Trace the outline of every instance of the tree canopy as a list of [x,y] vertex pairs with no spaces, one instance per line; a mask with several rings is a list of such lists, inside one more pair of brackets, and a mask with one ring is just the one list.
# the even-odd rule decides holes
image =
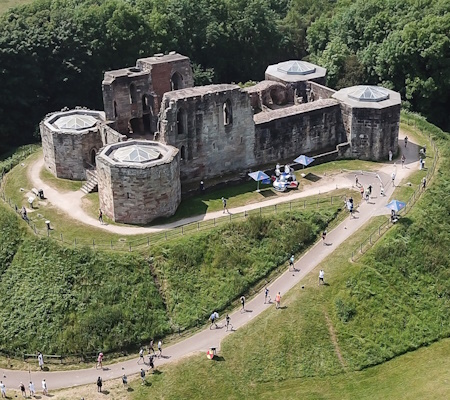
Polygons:
[[450,4],[444,0],[406,0],[402,2],[390,0],[291,0],[76,0],[37,0],[30,4],[14,8],[0,16],[0,75],[2,82],[0,101],[0,138],[11,145],[34,141],[38,122],[49,112],[79,105],[102,109],[101,82],[104,71],[134,65],[137,58],[173,50],[190,57],[193,63],[196,84],[219,82],[240,82],[263,79],[267,64],[306,57],[328,69],[329,85],[337,88],[360,83],[381,84],[400,91],[407,107],[423,113],[445,128],[450,124],[446,111],[449,100],[450,72],[449,36],[450,26]]

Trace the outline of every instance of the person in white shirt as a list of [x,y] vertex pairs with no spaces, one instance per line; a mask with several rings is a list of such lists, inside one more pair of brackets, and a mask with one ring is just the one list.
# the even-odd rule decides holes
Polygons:
[[0,389],[2,398],[6,398],[7,397],[6,394],[6,388],[5,384],[1,381],[0,382]]
[[38,361],[40,369],[43,370],[44,368],[44,361],[43,356],[41,352],[39,352],[38,355]]
[[324,284],[324,270],[321,269],[319,273],[319,286],[321,283]]
[[48,395],[48,391],[47,384],[44,378],[42,381],[42,385],[43,395]]
[[31,380],[29,384],[30,396],[35,396],[35,387],[33,382]]

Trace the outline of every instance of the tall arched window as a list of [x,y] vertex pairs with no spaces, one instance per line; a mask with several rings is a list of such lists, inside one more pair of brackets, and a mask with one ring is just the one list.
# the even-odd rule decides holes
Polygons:
[[186,153],[185,146],[181,146],[180,153],[180,159],[182,160],[186,160]]
[[187,133],[186,132],[186,122],[187,124],[186,117],[186,113],[184,109],[182,108],[180,108],[177,113],[177,132],[179,135]]
[[183,78],[181,74],[175,71],[171,78],[171,89],[174,90],[182,89],[184,86],[183,82]]
[[142,107],[143,111],[148,111],[149,109],[148,99],[147,95],[144,94],[142,97]]
[[114,118],[118,117],[117,106],[116,100],[115,102],[114,100],[113,107],[113,114]]
[[130,86],[130,104],[135,104],[137,101],[138,97],[136,85],[133,83],[131,83]]
[[224,125],[231,125],[233,121],[233,119],[231,101],[228,99],[223,105],[223,115]]

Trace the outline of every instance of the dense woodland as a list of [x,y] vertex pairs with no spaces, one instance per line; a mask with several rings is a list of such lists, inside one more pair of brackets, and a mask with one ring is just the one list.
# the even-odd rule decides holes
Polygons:
[[82,105],[102,110],[101,83],[104,71],[134,65],[137,58],[173,50],[189,56],[194,65],[196,85],[215,82],[240,82],[263,79],[265,69],[269,64],[290,59],[305,58],[328,68],[330,86],[338,88],[361,83],[380,84],[401,92],[405,107],[421,112],[446,130],[450,125],[448,114],[450,79],[450,2],[442,0],[216,0],[37,0],[29,5],[16,8],[0,16],[0,71],[2,83],[0,101],[0,138],[13,145],[37,140],[37,124],[47,112]]

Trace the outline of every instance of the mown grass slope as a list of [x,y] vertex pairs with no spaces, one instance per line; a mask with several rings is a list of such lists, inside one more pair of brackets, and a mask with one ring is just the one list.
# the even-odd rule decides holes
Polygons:
[[159,280],[169,313],[174,324],[181,327],[191,326],[198,320],[204,321],[213,310],[222,310],[229,306],[234,299],[246,292],[256,283],[280,265],[286,262],[292,253],[302,252],[337,215],[340,209],[337,205],[329,206],[319,211],[293,211],[289,213],[281,213],[271,217],[251,216],[246,221],[230,224],[205,234],[197,234],[164,246],[156,248],[152,251],[152,267]]
[[[364,370],[371,366],[381,364],[395,357],[450,336],[450,262],[448,250],[450,246],[450,207],[448,203],[450,188],[450,148],[447,135],[417,117],[417,125],[432,133],[440,148],[440,162],[432,182],[414,208],[370,251],[355,264],[350,261],[352,250],[380,224],[380,219],[375,219],[340,247],[316,268],[326,270],[326,280],[330,286],[317,286],[316,273],[303,280],[304,289],[299,285],[283,297],[284,311],[270,309],[252,322],[224,340],[221,347],[221,362],[212,363],[203,356],[192,358],[177,365],[163,367],[163,373],[152,378],[152,386],[141,388],[135,393],[134,398],[252,399],[280,391],[282,398],[341,398],[331,395],[333,388],[323,391],[295,384],[307,379],[317,382],[324,378],[328,382],[333,381],[333,376],[346,376],[353,371]],[[341,379],[343,397],[355,392],[357,374],[346,383]],[[289,393],[284,396],[283,387],[289,388]],[[373,398],[366,391],[365,398]]]

